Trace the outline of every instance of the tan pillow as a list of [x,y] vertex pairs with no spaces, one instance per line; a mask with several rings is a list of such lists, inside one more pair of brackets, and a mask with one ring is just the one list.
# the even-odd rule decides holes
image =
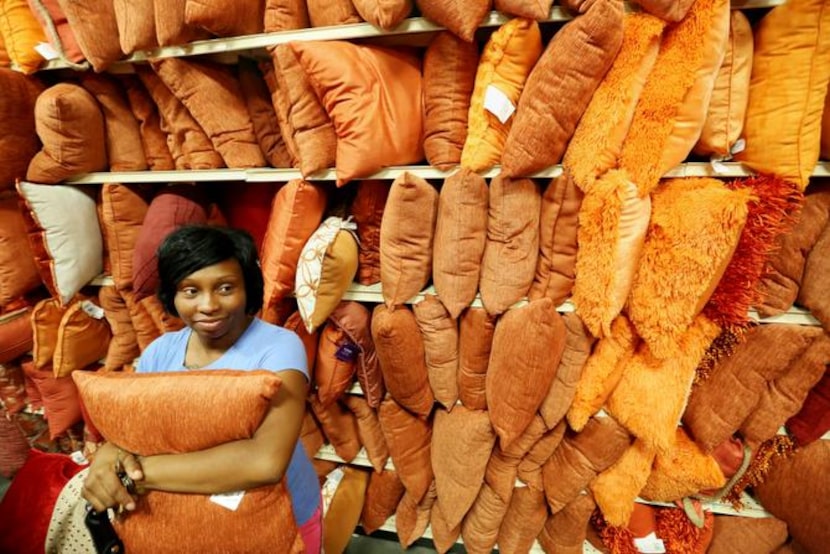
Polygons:
[[59,83],[46,90],[38,97],[35,107],[35,120],[37,133],[43,145],[41,151],[31,160],[26,176],[27,180],[39,183],[54,184],[76,175],[89,172],[106,170],[107,166],[104,125],[104,119],[98,104],[92,95],[79,86],[67,83]]
[[353,0],[354,7],[358,13],[364,20],[381,29],[389,30],[394,28],[407,18],[412,10],[412,0]]
[[357,421],[353,413],[338,402],[334,402],[327,406],[323,406],[318,400],[316,395],[309,395],[309,401],[310,407],[324,434],[335,450],[336,454],[346,462],[352,461],[359,453],[361,446],[358,434]]
[[383,472],[389,457],[389,452],[377,413],[369,405],[364,398],[354,395],[346,395],[343,400],[344,404],[352,411],[356,418],[358,430],[358,436],[376,473]]
[[486,393],[486,375],[489,364],[494,333],[496,325],[496,317],[487,313],[485,309],[477,307],[471,307],[462,314],[459,326],[459,363],[457,379],[458,383],[459,399],[467,408],[483,410],[487,408]]
[[407,548],[418,539],[424,536],[430,520],[430,515],[436,499],[436,493],[434,481],[420,502],[417,501],[412,493],[407,491],[399,503],[395,513],[395,529],[402,547]]
[[6,306],[19,297],[29,292],[39,286],[41,282],[40,276],[27,234],[26,222],[18,207],[18,200],[14,192],[0,193],[0,306]]
[[128,55],[136,51],[152,49],[158,46],[155,27],[154,0],[114,0],[113,5],[121,49],[124,54]]
[[57,0],[76,36],[79,47],[96,72],[101,72],[123,56],[119,41],[119,35],[115,12],[114,2],[102,0]]
[[286,168],[291,167],[291,158],[284,142],[268,88],[265,83],[264,78],[258,69],[256,64],[243,58],[239,63],[239,80],[241,92],[244,99],[260,146],[268,165],[278,168]]
[[362,20],[355,7],[352,0],[306,0],[310,23],[312,27],[335,26],[356,23],[360,23]]
[[316,386],[315,393],[323,406],[328,406],[342,397],[353,382],[356,368],[357,348],[343,331],[333,325],[329,324],[322,328],[320,335],[313,373],[312,377]]
[[522,483],[541,491],[543,488],[543,481],[541,472],[541,468],[552,455],[564,438],[565,433],[567,429],[567,424],[563,421],[558,424],[545,433],[528,451],[521,460],[517,468],[517,477]]
[[432,295],[426,295],[425,299],[413,306],[415,318],[423,339],[426,366],[430,385],[435,399],[447,409],[451,411],[458,399],[458,385],[457,381],[458,365],[458,325],[456,320],[452,318],[438,298]]
[[462,168],[445,180],[440,192],[433,251],[432,274],[436,293],[453,318],[457,319],[463,310],[471,304],[477,293],[487,234],[489,192],[484,178],[469,170]]
[[422,418],[414,416],[389,397],[380,404],[378,416],[394,466],[409,495],[416,503],[423,499],[434,480],[431,462],[431,446],[432,426]]
[[105,318],[111,330],[112,336],[105,355],[104,366],[104,371],[119,371],[126,365],[132,364],[135,359],[139,357],[140,351],[128,306],[121,294],[114,286],[105,286],[100,288],[98,298],[101,307],[104,311]]
[[467,135],[467,119],[479,60],[478,47],[473,43],[464,41],[447,31],[436,34],[425,51],[423,66],[424,82],[424,151],[429,164],[443,170],[447,170],[460,162],[463,148]]
[[200,27],[217,36],[224,37],[231,37],[261,33],[263,29],[264,15],[264,3],[260,0],[187,0],[185,7],[185,23],[192,26]]
[[370,476],[361,517],[361,524],[366,534],[371,534],[382,526],[394,513],[405,491],[404,487],[397,474],[394,470],[385,470],[381,472],[375,472]]
[[151,170],[173,170],[176,166],[170,150],[167,145],[167,136],[161,129],[161,122],[158,109],[144,86],[135,75],[122,75],[121,81],[125,88],[131,110],[139,125],[139,131],[146,162]]
[[492,0],[416,0],[416,4],[424,17],[446,28],[467,42],[472,42],[474,38],[474,33],[491,8]]
[[530,552],[548,517],[548,511],[543,490],[532,487],[517,487],[512,496],[506,513],[499,529],[498,542],[500,551],[511,552]]
[[372,285],[381,281],[380,265],[380,229],[385,206],[390,190],[390,184],[387,182],[371,180],[362,180],[357,183],[357,192],[351,207],[351,213],[357,226],[357,231],[359,239],[359,257],[357,281],[364,285]]
[[431,274],[433,241],[439,196],[435,188],[425,180],[412,174],[406,172],[393,182],[386,204],[381,224],[380,237],[381,279],[384,300],[388,306],[392,307],[405,302],[417,294],[428,282]]
[[271,32],[284,30],[299,29],[309,27],[309,17],[306,2],[305,0],[265,0],[264,11],[264,32]]
[[185,21],[185,13],[187,0],[154,0],[155,30],[159,46],[167,46],[184,44],[196,40],[208,38],[210,33],[197,27],[188,25]]
[[482,302],[489,313],[496,315],[501,314],[526,295],[533,281],[539,253],[539,222],[541,206],[541,196],[537,184],[529,179],[510,180],[500,174],[491,182],[487,228],[487,237],[482,260],[479,286]]
[[467,550],[473,552],[491,552],[496,544],[499,528],[508,508],[508,502],[501,498],[486,482],[481,488],[477,497],[462,524],[462,538]]
[[583,15],[570,21],[555,34],[529,76],[517,107],[514,121],[506,140],[501,158],[503,175],[510,177],[527,176],[559,162],[580,118],[587,107],[593,93],[602,80],[619,52],[623,37],[623,6],[614,0],[595,0]]
[[580,495],[560,511],[548,518],[543,529],[538,538],[540,546],[547,552],[561,552],[565,554],[578,554],[584,551],[587,532],[590,518],[596,507],[595,503],[591,495]]
[[442,552],[447,552],[459,541],[461,530],[461,524],[453,528],[450,528],[440,509],[439,510],[435,504],[430,513],[430,520],[429,524],[433,535],[432,539],[437,551]]
[[38,152],[40,145],[36,131],[35,112],[36,100],[45,87],[35,77],[27,77],[17,72],[7,69],[0,69],[0,83],[3,93],[0,103],[0,190],[13,189],[15,180],[24,177],[30,161]]
[[[487,404],[491,420],[503,447],[508,446],[521,435],[530,423],[551,385],[564,348],[565,336],[565,325],[549,298],[533,301],[527,306],[510,310],[500,318],[496,327],[486,381]],[[529,335],[539,339],[531,341],[522,340]]]
[[396,402],[413,413],[425,419],[431,413],[434,401],[433,393],[430,388],[425,360],[424,345],[415,317],[409,307],[403,306],[391,311],[381,304],[374,308],[371,321],[372,336],[380,363],[384,383],[389,393]]
[[68,376],[71,372],[82,369],[102,359],[106,356],[112,334],[109,326],[104,316],[104,311],[96,304],[90,300],[80,300],[70,306],[63,315],[59,326],[53,359],[53,373],[56,378]]

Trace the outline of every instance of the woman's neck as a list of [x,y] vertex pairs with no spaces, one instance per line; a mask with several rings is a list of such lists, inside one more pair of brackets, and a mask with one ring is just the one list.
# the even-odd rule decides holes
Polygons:
[[202,336],[195,332],[191,332],[188,342],[185,355],[184,366],[188,369],[195,369],[208,366],[223,356],[237,341],[247,329],[253,321],[253,316],[247,316],[245,320],[245,324],[236,330],[216,339]]

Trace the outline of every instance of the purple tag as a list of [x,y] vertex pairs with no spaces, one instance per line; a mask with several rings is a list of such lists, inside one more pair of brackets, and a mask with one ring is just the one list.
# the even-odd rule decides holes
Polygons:
[[345,340],[338,348],[334,356],[339,360],[345,362],[354,362],[360,352],[359,347],[351,341]]

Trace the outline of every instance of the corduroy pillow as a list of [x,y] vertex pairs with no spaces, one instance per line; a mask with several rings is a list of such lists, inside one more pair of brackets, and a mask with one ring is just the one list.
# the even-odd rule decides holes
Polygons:
[[353,0],[354,7],[358,13],[364,20],[381,29],[389,30],[399,25],[402,21],[408,17],[412,10],[412,0]]
[[27,180],[40,183],[55,184],[75,175],[88,172],[105,170],[107,166],[107,156],[103,115],[95,98],[80,86],[67,83],[59,83],[46,90],[38,97],[35,107],[35,122],[37,133],[43,145],[41,151],[34,156],[29,165],[26,175]]
[[309,16],[307,6],[305,0],[265,0],[264,11],[264,32],[271,32],[296,29],[300,29],[309,27]]
[[481,265],[479,288],[483,305],[493,315],[501,314],[525,296],[533,282],[539,254],[539,228],[541,205],[541,195],[537,184],[529,179],[510,179],[500,174],[491,183],[490,190],[486,240]]
[[459,325],[459,363],[457,379],[458,380],[459,398],[463,405],[470,409],[478,409],[483,410],[487,408],[486,395],[486,375],[489,364],[494,333],[497,319],[486,312],[485,308],[471,307],[462,314]]
[[[506,140],[501,158],[503,173],[509,177],[520,177],[529,175],[559,162],[579,120],[597,88],[619,52],[623,38],[623,6],[614,0],[595,0],[584,14],[568,22],[552,39],[530,73],[517,107],[515,119]],[[550,96],[555,91],[555,97]]]
[[347,395],[343,398],[343,402],[355,416],[357,424],[358,436],[376,473],[383,472],[389,457],[389,452],[376,410],[372,409],[364,398],[354,395]]
[[483,20],[491,8],[492,0],[416,0],[416,4],[424,17],[446,28],[467,42],[473,42],[475,31]]
[[361,516],[361,525],[366,533],[370,534],[379,529],[394,513],[405,491],[403,484],[394,470],[385,470],[381,472],[375,472],[370,476]]
[[[258,427],[280,385],[280,380],[272,371],[211,371],[154,374],[111,373],[100,375],[75,371],[74,379],[91,420],[104,437],[130,451],[143,455],[197,451],[231,441],[250,438]],[[235,512],[211,503],[209,496],[153,491],[140,498],[136,510],[116,524],[116,530],[126,547],[134,551],[151,550],[161,541],[171,547],[185,549],[233,549],[244,536],[245,548],[264,551],[276,548],[282,552],[296,552],[302,540],[294,521],[290,498],[284,482],[249,490]],[[225,390],[224,394],[216,395],[215,390]]]
[[384,210],[380,231],[380,250],[382,293],[387,306],[392,307],[403,303],[415,296],[428,283],[432,269],[433,240],[439,200],[439,195],[435,188],[425,180],[412,174],[406,172],[393,182]]
[[732,517],[728,515],[719,515],[715,517],[712,541],[707,552],[709,554],[731,554],[735,552],[736,544],[750,552],[781,552],[778,548],[786,543],[788,536],[787,524],[783,521],[773,517],[754,518],[742,517]]
[[18,200],[13,192],[0,193],[0,306],[6,306],[16,299],[36,288],[41,282],[39,273],[27,234],[26,222],[18,208]]
[[185,13],[187,0],[154,0],[155,31],[159,46],[167,46],[184,44],[196,40],[207,38],[211,35],[205,30],[189,25],[185,22]]
[[470,509],[462,524],[462,536],[466,550],[474,552],[491,552],[495,546],[497,540],[499,527],[508,509],[508,503],[491,488],[488,484],[484,482],[473,505]]
[[0,100],[0,190],[13,188],[15,180],[24,177],[30,161],[37,153],[40,148],[35,122],[35,110],[36,100],[45,87],[33,77],[26,77],[17,72],[3,68],[0,71],[0,87],[4,92]]
[[413,306],[414,314],[423,339],[426,366],[430,385],[436,400],[448,410],[452,410],[458,399],[458,385],[457,381],[458,365],[458,325],[456,320],[451,317],[441,302],[434,295],[426,295],[425,299]]
[[264,3],[260,0],[187,0],[185,6],[185,23],[190,26],[199,27],[208,31],[214,35],[222,37],[231,37],[261,33],[263,29],[264,19]]
[[448,552],[456,543],[460,537],[461,529],[461,523],[454,528],[450,528],[436,502],[430,512],[430,520],[429,524],[433,535],[433,542],[437,551],[442,552]]
[[516,487],[505,515],[499,529],[498,539],[499,549],[508,552],[530,552],[548,517],[548,511],[543,490],[535,487]]
[[424,151],[429,164],[443,170],[447,170],[461,161],[461,154],[467,135],[467,121],[471,97],[475,83],[476,69],[479,63],[478,48],[474,43],[463,41],[453,34],[447,31],[436,34],[425,51],[423,66],[424,106]]
[[483,177],[465,168],[461,169],[445,180],[440,193],[433,248],[432,273],[436,293],[453,318],[457,319],[463,310],[471,304],[477,293],[481,269],[481,264],[487,238],[489,190]]
[[538,538],[540,546],[547,552],[561,552],[565,554],[578,554],[584,551],[587,531],[590,526],[590,518],[596,507],[595,503],[591,495],[586,495],[579,496],[568,504],[560,511],[548,518]]
[[307,9],[310,23],[312,27],[336,26],[356,23],[360,23],[362,20],[351,0],[306,0]]
[[499,162],[513,120],[512,116],[520,99],[527,78],[542,52],[541,34],[537,22],[518,18],[509,21],[493,33],[484,48],[478,66],[468,117],[468,130],[461,157],[461,165],[473,171],[481,171],[489,168]]
[[57,340],[53,357],[53,373],[56,378],[64,377],[75,371],[80,370],[104,358],[107,352],[112,334],[103,310],[96,304],[90,300],[81,300],[71,305],[64,313],[57,331]]
[[154,5],[154,0],[142,0],[138,1],[128,0],[114,0],[113,4],[121,49],[124,54],[129,55],[136,51],[151,49],[158,46],[155,24]]
[[139,356],[140,352],[135,332],[126,301],[118,290],[112,286],[105,286],[100,288],[98,298],[112,333],[112,338],[109,343],[104,362],[104,371],[117,371],[130,364]]
[[330,320],[347,334],[353,343],[359,347],[357,377],[366,400],[370,407],[377,408],[385,395],[385,388],[377,354],[372,337],[370,321],[371,315],[368,309],[360,303],[351,301],[344,301],[337,306],[330,316]]
[[390,190],[390,184],[382,181],[368,180],[362,180],[357,183],[357,192],[351,206],[351,213],[357,226],[357,232],[359,240],[359,249],[357,281],[364,285],[372,285],[381,281],[380,264],[380,234],[381,224],[386,203]]
[[416,503],[423,499],[434,480],[431,459],[432,424],[423,418],[414,416],[391,398],[387,398],[382,402],[378,411],[378,416],[395,469],[410,496]]
[[36,71],[44,60],[34,47],[41,43],[45,43],[47,39],[37,20],[25,0],[3,0],[0,4],[0,33],[3,39],[4,45],[10,59],[18,65],[23,73],[30,74]]
[[167,136],[161,129],[161,122],[157,107],[144,86],[136,76],[130,75],[123,75],[120,80],[124,86],[132,113],[139,124],[139,130],[146,161],[151,170],[171,170],[176,167],[170,150],[167,144]]
[[273,167],[280,168],[286,168],[291,167],[291,158],[289,154],[281,132],[271,96],[263,77],[256,63],[242,58],[239,63],[239,83],[242,95],[246,104],[258,142],[268,164]]
[[316,394],[321,404],[326,406],[342,397],[352,383],[356,368],[357,348],[343,331],[329,323],[321,330],[313,373],[313,379],[316,386]]
[[90,62],[96,72],[101,72],[123,56],[120,45],[118,29],[113,2],[104,0],[57,0],[77,38],[78,45],[85,58]]

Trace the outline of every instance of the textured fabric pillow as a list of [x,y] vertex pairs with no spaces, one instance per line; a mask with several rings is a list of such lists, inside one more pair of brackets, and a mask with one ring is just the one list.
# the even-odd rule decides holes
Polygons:
[[[502,316],[496,326],[486,381],[487,404],[491,420],[503,447],[508,446],[522,434],[531,421],[550,387],[563,352],[566,332],[564,322],[549,299],[541,299],[532,302],[527,306],[511,310]],[[532,341],[522,340],[528,336],[537,337]]]
[[361,524],[366,534],[371,534],[382,526],[394,513],[405,491],[404,487],[397,474],[394,470],[386,470],[382,472],[375,472],[370,476],[361,516]]
[[153,188],[140,185],[103,184],[101,188],[101,213],[100,222],[103,235],[108,246],[111,266],[111,274],[115,285],[118,290],[132,289],[133,280],[133,252],[147,212]]
[[539,20],[545,20],[549,17],[553,0],[533,0],[529,1],[517,0],[494,0],[494,9],[508,15]]
[[[280,385],[280,379],[271,371],[252,371],[240,372],[213,370],[209,371],[154,374],[111,373],[100,375],[76,371],[74,376],[86,409],[96,427],[104,437],[130,451],[145,455],[196,451],[234,440],[250,438],[260,423]],[[293,545],[301,540],[294,521],[289,493],[282,482],[246,491],[244,500],[236,511],[229,511],[212,503],[208,496],[152,491],[139,500],[137,510],[116,524],[116,530],[126,548],[134,551],[151,550],[161,541],[172,547],[186,549],[233,549],[242,535],[248,549],[295,552]],[[212,530],[208,534],[197,532],[196,528]],[[215,390],[225,390],[226,394],[216,395]],[[256,533],[243,531],[256,528]]]
[[584,195],[570,175],[566,173],[550,181],[541,199],[539,242],[539,253],[533,282],[528,293],[530,299],[545,297],[551,298],[557,306],[561,304],[570,296],[575,277],[575,267],[577,256],[577,236],[578,216]]
[[666,180],[652,196],[652,213],[639,267],[633,282],[627,306],[629,318],[656,358],[669,358],[676,352],[677,341],[708,300],[724,272],[737,244],[746,220],[750,190],[728,190],[719,180],[704,178],[700,179]]
[[228,37],[261,33],[263,29],[264,15],[264,3],[260,0],[187,0],[185,6],[185,24],[202,28],[217,36]]
[[337,184],[342,185],[355,178],[368,176],[387,166],[412,164],[423,159],[423,111],[421,62],[412,49],[365,46],[339,41],[322,42],[293,42],[289,44],[302,64],[311,85],[324,108],[331,118],[337,137]]
[[794,438],[798,445],[803,446],[821,438],[830,428],[830,370],[828,370],[808,394],[799,412],[788,420],[786,424],[787,430]]
[[114,0],[113,4],[121,50],[128,55],[138,50],[152,49],[158,46],[155,27],[154,0],[142,0],[138,1],[128,0]]
[[433,471],[431,461],[431,448],[432,426],[422,418],[414,416],[389,397],[382,402],[378,411],[379,420],[396,470],[410,497],[417,502],[424,498],[433,482]]
[[508,552],[529,552],[534,545],[534,541],[543,528],[548,516],[548,511],[543,490],[532,487],[517,487],[512,496],[506,513],[499,529],[498,539],[499,549]]
[[371,316],[369,310],[360,303],[349,301],[343,301],[337,306],[330,316],[330,320],[347,334],[353,343],[359,347],[357,377],[366,400],[370,407],[377,408],[385,394],[385,388],[371,332],[370,320]]
[[107,168],[106,145],[103,116],[96,99],[80,86],[67,83],[59,83],[46,90],[38,97],[35,107],[35,121],[37,133],[43,145],[42,149],[31,161],[28,168],[26,178],[31,181],[52,184],[60,182],[75,175],[88,172],[105,170]]
[[115,14],[114,3],[102,0],[57,0],[67,19],[70,26],[75,33],[79,47],[96,72],[101,72],[123,56],[118,37],[118,29]]
[[90,300],[82,300],[70,306],[63,315],[57,331],[57,340],[53,357],[53,373],[56,378],[64,377],[77,370],[82,369],[104,358],[107,352],[112,333],[106,320],[102,309]]
[[39,43],[46,42],[46,37],[33,13],[25,0],[3,0],[0,4],[0,31],[2,35],[5,48],[11,60],[19,66],[24,73],[30,74],[36,71],[44,60],[34,47]]
[[519,100],[527,78],[542,52],[541,34],[538,23],[518,18],[509,21],[492,34],[484,48],[478,67],[468,117],[468,131],[462,152],[461,165],[473,171],[481,171],[489,168],[499,162],[513,121],[512,115]]
[[361,18],[351,0],[306,0],[310,23],[312,27],[319,27],[343,25],[362,22]]
[[294,291],[300,313],[310,334],[322,324],[336,307],[351,284],[357,271],[358,259],[358,243],[353,233],[356,226],[352,222],[333,216],[326,219],[307,241],[301,252],[297,267]]
[[537,184],[529,179],[510,180],[501,174],[492,181],[490,186],[487,234],[481,265],[479,288],[483,305],[493,315],[501,314],[526,295],[533,281],[539,253],[539,228],[541,205],[541,196]]
[[828,299],[828,259],[830,259],[830,226],[826,226],[808,255],[805,262],[803,279],[798,297],[798,302],[808,308],[826,330],[830,329],[830,299]]
[[820,157],[825,160],[830,159],[830,107],[830,93],[826,96],[821,125]]
[[309,18],[307,6],[305,0],[265,0],[264,11],[264,32],[271,32],[304,28],[309,27]]
[[28,442],[20,429],[14,419],[4,417],[0,419],[0,439],[3,445],[3,449],[0,453],[0,475],[7,479],[11,479],[25,463],[28,457],[30,448]]
[[354,377],[356,368],[357,348],[343,331],[328,323],[321,331],[313,374],[313,379],[316,386],[316,394],[322,406],[327,406],[342,397],[352,382]]
[[429,384],[428,375],[425,361],[424,344],[414,315],[409,308],[402,306],[392,311],[381,304],[374,308],[371,324],[372,336],[376,348],[385,386],[396,402],[413,413],[426,419],[432,411],[434,396]]
[[75,69],[88,69],[89,65],[85,61],[84,56],[80,49],[74,32],[68,23],[65,15],[56,0],[29,0],[29,5],[33,13],[38,20],[52,47],[57,51],[59,58],[69,66]]
[[406,172],[393,182],[384,210],[380,231],[380,250],[382,293],[387,306],[392,307],[404,303],[418,293],[428,283],[432,269],[432,254],[434,233],[439,200],[439,195],[435,188],[425,180],[412,174]]
[[448,29],[466,42],[472,42],[474,38],[474,33],[491,8],[492,0],[416,0],[417,5],[424,17]]
[[139,124],[139,131],[146,161],[151,170],[171,170],[175,168],[175,163],[167,144],[167,136],[161,129],[161,122],[157,107],[144,86],[136,76],[130,75],[122,75],[121,79],[127,94],[129,104],[135,118]]
[[[308,86],[307,81],[302,78],[303,73],[300,67],[299,71],[299,77],[288,79],[288,84],[280,84],[277,76],[281,75],[284,80],[287,72],[285,68],[277,71],[276,66],[279,61],[275,55],[281,50],[286,50],[278,44],[271,51],[271,60],[260,60],[258,64],[270,96],[282,137],[291,162],[291,167],[297,168],[301,167],[298,147],[294,140],[294,133],[289,116],[291,108],[286,86],[291,85],[299,89],[305,90]],[[330,150],[336,150],[336,146],[321,149],[317,154],[328,155]],[[312,122],[316,120],[320,111],[318,106],[313,109],[312,113],[315,117]],[[298,64],[292,55],[293,62],[290,70],[297,70]],[[303,93],[298,96],[304,100],[307,96]],[[325,126],[325,116],[319,124]],[[333,133],[326,132],[324,136],[329,137]],[[324,160],[314,162],[324,165]],[[312,98],[317,98],[312,94]]]
[[11,61],[5,48],[5,46],[2,42],[2,32],[0,32],[0,67],[7,68],[11,66]]
[[370,476],[369,472],[359,468],[345,466],[336,471],[342,472],[323,519],[323,547],[325,552],[343,552],[347,546],[358,523],[363,507],[366,491]]
[[51,295],[59,299],[62,304],[67,304],[74,295],[102,271],[102,240],[94,197],[87,188],[75,186],[49,186],[18,182],[17,189],[23,201],[23,215],[27,222],[30,241],[41,277]]
[[86,73],[81,79],[81,85],[92,94],[99,104],[104,117],[104,121],[106,152],[110,171],[142,171],[148,168],[138,122],[134,116],[124,92],[116,80],[104,75]]
[[178,45],[209,37],[210,33],[197,27],[189,25],[185,22],[185,12],[188,0],[154,0],[153,13],[154,11],[156,37],[160,46]]
[[252,183],[238,184],[233,187],[227,187],[222,189],[219,201],[222,212],[227,219],[228,226],[245,230],[251,235],[258,250],[260,250],[268,227],[273,200],[281,185],[277,183]]
[[691,7],[694,2],[693,0],[670,1],[666,0],[637,0],[636,4],[640,6],[644,11],[666,21],[673,23],[679,22],[685,18]]
[[538,538],[540,546],[547,552],[560,552],[564,554],[578,554],[584,551],[587,531],[590,526],[590,518],[596,507],[595,503],[591,495],[580,495],[568,504],[560,511],[548,518]]
[[359,257],[357,280],[361,285],[372,285],[381,281],[380,264],[380,232],[382,219],[385,207],[390,190],[390,186],[388,182],[369,180],[362,180],[357,183],[357,192],[351,206],[351,213],[357,226],[357,232],[359,240]]
[[307,367],[313,369],[316,364],[317,351],[319,346],[320,333],[308,333],[303,324],[302,319],[298,311],[295,311],[287,317],[282,326],[296,333],[300,338],[307,356]]
[[781,552],[777,549],[786,542],[788,537],[787,524],[783,521],[773,517],[755,518],[733,517],[725,515],[715,517],[713,536],[708,552],[710,554],[729,554],[735,552],[736,545],[741,545],[742,550],[749,552]]
[[489,193],[484,177],[463,168],[445,180],[440,193],[433,248],[432,273],[435,288],[439,298],[454,319],[458,318],[462,311],[469,306],[476,296],[487,235]]
[[483,410],[487,408],[486,393],[486,374],[488,369],[496,323],[496,318],[487,313],[486,309],[475,307],[471,307],[462,314],[459,326],[459,363],[457,381],[458,379],[459,398],[463,405],[470,409],[478,409]]
[[627,448],[620,458],[606,470],[601,472],[590,484],[590,489],[605,520],[610,524],[617,527],[624,527],[632,524],[635,529],[642,526],[641,522],[636,521],[635,501],[640,492],[647,482],[655,457],[655,452],[639,440],[635,440],[633,444]]
[[[253,125],[244,102],[238,81],[230,71],[216,64],[204,62],[185,61],[177,58],[166,58],[152,63],[153,68],[168,88],[186,107],[208,136],[228,167],[235,168],[261,167],[267,165],[253,130]],[[220,104],[223,108],[220,113],[214,108]]]
[[49,298],[40,301],[34,307],[31,314],[31,324],[33,332],[32,365],[38,369],[43,369],[51,364],[57,341],[60,322],[67,308],[61,306],[55,298]]
[[430,515],[436,499],[434,480],[424,496],[419,503],[411,492],[406,492],[397,507],[395,514],[395,526],[401,546],[407,548],[418,539],[424,536],[430,520]]
[[242,95],[244,99],[261,149],[268,164],[273,167],[280,168],[286,168],[291,167],[291,159],[281,133],[278,120],[276,115],[269,91],[259,70],[256,63],[242,58],[239,63],[239,82]]
[[473,552],[491,552],[495,546],[498,534],[499,527],[508,508],[508,502],[499,496],[486,482],[483,484],[475,501],[464,520],[462,526],[462,536],[466,549]]
[[51,368],[44,370],[35,369],[31,362],[25,361],[21,365],[25,373],[33,382],[41,397],[48,425],[50,439],[53,440],[62,435],[71,427],[82,420],[82,418],[77,389],[71,377],[55,378],[52,374]]
[[6,306],[14,300],[36,288],[40,283],[40,276],[34,258],[27,234],[26,223],[18,208],[18,201],[14,193],[0,193],[0,306]]
[[451,529],[446,521],[441,510],[437,508],[437,499],[430,513],[430,520],[429,524],[433,535],[432,539],[437,551],[442,552],[447,552],[454,546],[460,537],[461,529],[461,524]]
[[37,97],[43,90],[43,85],[34,78],[24,76],[17,72],[2,68],[0,72],[0,87],[4,92],[0,101],[0,190],[12,188],[16,179],[24,177],[30,161],[38,152],[40,145],[35,127],[35,108]]
[[104,371],[119,371],[126,365],[131,364],[139,356],[140,352],[135,332],[126,301],[114,286],[105,286],[100,288],[98,298],[109,326],[112,332],[112,336],[105,356]]
[[[501,158],[503,173],[509,177],[527,176],[559,162],[580,118],[587,107],[593,93],[602,80],[619,52],[623,37],[623,8],[620,3],[610,0],[599,0],[592,3],[583,15],[567,23],[551,40],[530,74],[517,107],[515,119],[506,140]],[[551,103],[551,91],[556,91],[555,101]]]
[[337,401],[325,407],[321,404],[315,395],[310,395],[309,402],[312,410],[324,434],[335,450],[336,454],[347,462],[352,461],[358,454],[361,448],[356,418],[354,414]]
[[414,314],[423,339],[426,366],[430,385],[436,400],[448,410],[452,410],[458,399],[458,385],[457,381],[458,365],[458,325],[456,320],[450,316],[441,302],[434,295],[426,295],[425,299],[413,306]]
[[362,19],[381,29],[389,30],[399,25],[403,20],[407,18],[412,10],[412,0],[353,0],[354,7]]
[[281,300],[288,297],[294,291],[297,264],[304,245],[320,224],[326,205],[326,192],[324,187],[300,180],[292,180],[280,189],[274,199],[271,210],[271,214],[261,250],[261,264],[265,282],[263,310],[263,319],[274,323],[277,319],[277,309]]
[[470,42],[465,42],[449,32],[441,32],[432,39],[424,55],[423,68],[424,103],[424,151],[429,164],[443,170],[447,170],[461,161],[461,154],[467,135],[467,121],[471,96],[474,88],[476,69],[479,63],[478,47]]
[[372,409],[364,398],[353,395],[346,395],[342,401],[356,417],[358,436],[376,473],[383,472],[389,457],[389,453],[377,413],[374,409]]
[[830,20],[830,11],[822,1],[806,0],[776,7],[763,18],[755,30],[755,47],[745,127],[746,149],[736,157],[755,171],[762,173],[772,173],[794,182],[803,191],[806,187],[819,155],[821,128],[821,116],[830,78],[830,34],[821,31]]
[[[33,346],[32,310],[28,306],[20,309],[3,314],[0,318],[0,350],[0,364],[7,364],[32,350]],[[11,412],[8,405],[3,400],[2,405]]]

